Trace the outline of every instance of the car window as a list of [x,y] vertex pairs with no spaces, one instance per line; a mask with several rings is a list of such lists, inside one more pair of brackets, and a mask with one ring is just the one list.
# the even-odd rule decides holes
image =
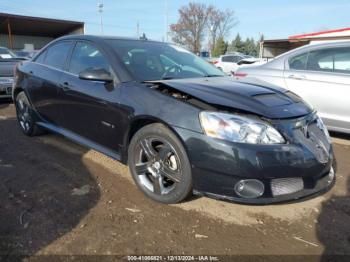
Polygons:
[[334,51],[334,70],[335,72],[344,73],[350,74],[350,48],[340,48]]
[[115,52],[120,61],[122,61],[127,70],[134,79],[143,81],[167,79],[177,79],[216,76],[226,76],[221,71],[201,58],[195,55],[183,48],[175,45],[158,42],[148,41],[122,40],[111,39],[108,42]]
[[88,69],[104,69],[110,72],[110,67],[108,62],[101,52],[93,45],[85,42],[78,42],[75,47],[73,51],[69,67],[69,72],[78,75],[82,72]]
[[222,58],[222,62],[233,62],[233,56],[223,56]]
[[308,53],[302,53],[304,54],[300,54],[289,59],[289,67],[290,69],[299,70],[305,70],[306,68],[307,61],[308,57]]
[[241,59],[242,60],[243,57],[239,56],[234,56],[232,60],[234,63],[238,63]]
[[307,65],[307,69],[314,71],[330,72],[345,73],[350,74],[350,48],[329,48],[327,49],[318,50],[310,52],[308,59]]
[[307,65],[307,70],[314,71],[333,71],[333,53],[332,49],[325,49],[321,50],[311,51],[309,54]]
[[0,47],[0,60],[6,60],[13,59],[17,57],[14,53],[6,48],[2,47]]
[[47,51],[42,52],[37,58],[36,56],[35,62],[37,63],[44,64],[45,59]]
[[65,65],[68,54],[72,45],[72,42],[64,41],[66,42],[60,42],[56,44],[55,44],[48,49],[45,57],[44,64],[45,64],[58,69],[63,70]]
[[160,61],[166,70],[174,66],[180,66],[178,65],[174,62],[174,61],[167,57],[163,55],[160,55]]

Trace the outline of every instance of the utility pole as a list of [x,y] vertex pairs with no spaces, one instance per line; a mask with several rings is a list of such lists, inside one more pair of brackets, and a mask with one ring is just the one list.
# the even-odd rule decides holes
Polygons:
[[165,13],[164,17],[165,23],[165,41],[168,42],[168,0],[165,0]]
[[103,9],[104,5],[103,4],[103,0],[102,2],[98,2],[97,5],[98,11],[100,15],[100,32],[102,35],[104,31],[103,28]]
[[140,28],[139,21],[137,21],[137,25],[136,30],[137,34],[137,38],[140,38]]

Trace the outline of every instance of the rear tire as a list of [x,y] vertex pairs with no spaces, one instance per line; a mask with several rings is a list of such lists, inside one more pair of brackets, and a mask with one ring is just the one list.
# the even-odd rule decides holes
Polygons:
[[185,150],[181,142],[174,133],[162,124],[152,124],[144,127],[137,132],[133,137],[130,143],[128,151],[128,163],[130,171],[135,182],[141,191],[150,198],[158,202],[169,204],[178,203],[182,201],[192,193],[192,181],[191,166]]
[[45,131],[41,128],[36,125],[36,123],[35,118],[36,120],[35,114],[24,91],[21,91],[15,98],[15,102],[17,118],[20,127],[23,133],[28,136],[36,136],[44,133]]

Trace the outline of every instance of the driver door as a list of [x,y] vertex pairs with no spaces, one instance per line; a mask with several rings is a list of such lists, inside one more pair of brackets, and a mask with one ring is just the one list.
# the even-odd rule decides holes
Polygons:
[[119,104],[114,102],[119,98],[119,89],[114,83],[110,83],[80,79],[79,74],[88,69],[105,69],[113,75],[111,68],[107,59],[100,49],[91,43],[87,42],[77,42],[73,50],[67,70],[64,74],[61,81],[61,87],[59,95],[61,100],[64,123],[64,128],[73,133],[100,145],[117,150],[119,147],[119,124],[118,126]]

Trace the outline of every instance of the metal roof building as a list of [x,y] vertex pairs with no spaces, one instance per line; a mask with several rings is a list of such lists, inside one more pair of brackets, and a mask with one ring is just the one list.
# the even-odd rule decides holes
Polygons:
[[323,42],[338,41],[350,40],[350,28],[343,28],[339,29],[329,30],[291,36],[287,39],[266,40],[261,43],[260,50],[260,58],[272,58],[293,49],[304,45]]
[[84,34],[84,23],[75,21],[61,20],[46,18],[25,16],[12,14],[0,13],[0,46],[4,46],[11,49],[20,50],[24,49],[31,50],[36,50],[41,48],[54,39],[61,36],[69,34]]

